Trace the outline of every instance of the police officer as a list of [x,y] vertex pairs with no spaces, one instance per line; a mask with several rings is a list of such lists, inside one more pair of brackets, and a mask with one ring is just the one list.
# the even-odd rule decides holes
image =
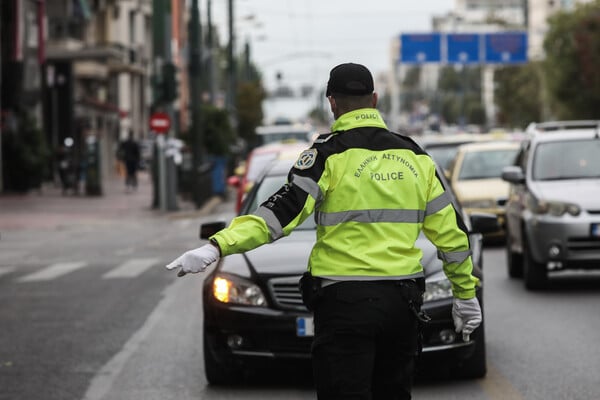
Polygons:
[[371,73],[362,64],[344,63],[331,70],[326,93],[335,120],[331,133],[320,135],[311,147],[302,153],[289,173],[288,183],[262,204],[255,213],[235,218],[229,227],[215,234],[205,246],[187,252],[168,265],[167,269],[178,269],[178,276],[201,271],[221,257],[250,250],[285,236],[314,212],[317,225],[317,238],[309,259],[308,272],[303,279],[303,294],[307,306],[314,310],[315,336],[312,349],[314,379],[319,399],[410,399],[415,361],[419,350],[418,319],[424,287],[424,273],[420,260],[422,253],[414,244],[421,230],[437,248],[453,290],[453,316],[456,328],[466,340],[481,321],[481,310],[475,294],[478,279],[472,275],[472,262],[467,230],[438,177],[433,160],[411,138],[390,132],[376,108],[377,100]]

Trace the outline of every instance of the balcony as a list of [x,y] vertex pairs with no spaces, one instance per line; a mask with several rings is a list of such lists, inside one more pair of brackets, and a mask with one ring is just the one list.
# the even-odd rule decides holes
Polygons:
[[53,17],[48,19],[48,39],[54,41],[62,41],[71,39],[72,40],[83,41],[85,37],[85,32],[86,22],[78,18],[60,17]]

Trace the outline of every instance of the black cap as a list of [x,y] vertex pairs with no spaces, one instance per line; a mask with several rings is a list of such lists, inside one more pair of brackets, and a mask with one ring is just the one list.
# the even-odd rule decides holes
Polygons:
[[354,95],[359,96],[373,93],[374,89],[373,77],[368,69],[364,66],[360,64],[350,63],[346,63],[336,66],[331,70],[326,92],[327,97],[333,94]]

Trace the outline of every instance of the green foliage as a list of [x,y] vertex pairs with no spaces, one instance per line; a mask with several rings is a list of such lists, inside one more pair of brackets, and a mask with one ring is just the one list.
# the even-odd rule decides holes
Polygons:
[[464,116],[464,122],[468,124],[473,124],[482,125],[486,123],[486,119],[485,110],[481,100],[481,69],[478,67],[465,67],[458,69],[452,66],[441,68],[438,84],[438,89],[441,97],[440,104],[441,109],[439,110],[442,117],[447,123],[455,124],[460,122],[460,117]]
[[441,69],[439,78],[438,83],[438,90],[445,92],[456,92],[460,91],[462,86],[460,76],[458,71],[453,67],[445,67]]
[[36,188],[40,188],[42,183],[48,172],[48,165],[50,160],[50,156],[43,133],[38,127],[36,119],[28,112],[24,111],[17,116],[16,130],[3,130],[2,158],[5,168],[3,168],[4,185],[6,191],[24,192]]
[[253,143],[255,138],[255,128],[261,125],[263,119],[262,102],[266,98],[266,94],[259,81],[247,81],[239,84],[237,96],[238,126],[238,135],[249,143]]
[[202,112],[204,147],[209,154],[222,156],[229,155],[231,146],[234,144],[236,137],[235,133],[231,126],[227,111],[213,106],[203,105]]
[[495,100],[498,107],[498,121],[501,125],[513,128],[525,128],[530,122],[542,120],[542,108],[541,93],[542,87],[540,79],[541,69],[540,63],[530,63],[517,66],[509,66],[498,69],[495,73]]
[[421,68],[419,67],[413,67],[409,69],[408,70],[403,81],[403,87],[409,89],[413,89],[417,88],[420,80],[421,72]]
[[546,53],[545,70],[548,91],[552,101],[552,110],[559,119],[594,119],[599,117],[600,109],[600,75],[597,70],[600,63],[600,0],[578,5],[573,12],[560,12],[549,19],[549,30],[544,41],[544,48]]

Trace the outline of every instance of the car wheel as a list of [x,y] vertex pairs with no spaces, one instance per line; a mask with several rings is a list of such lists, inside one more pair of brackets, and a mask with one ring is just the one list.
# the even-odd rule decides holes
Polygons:
[[546,266],[544,263],[540,263],[535,260],[531,252],[530,246],[524,233],[523,238],[523,259],[524,263],[523,264],[524,281],[526,289],[536,290],[545,288],[548,279],[547,274]]
[[509,277],[514,278],[521,278],[523,275],[523,258],[521,254],[517,253],[512,250],[512,240],[509,234],[507,234],[506,239],[506,249],[507,265],[508,273]]
[[475,346],[471,355],[461,363],[456,372],[458,378],[471,379],[483,378],[487,372],[486,357],[485,338],[484,325],[483,321],[479,328],[472,334],[475,341]]
[[215,357],[213,352],[208,343],[206,332],[205,331],[203,342],[205,373],[206,378],[209,384],[217,386],[224,385],[230,385],[239,382],[241,376],[241,372],[234,368],[229,368],[225,365],[219,362]]

